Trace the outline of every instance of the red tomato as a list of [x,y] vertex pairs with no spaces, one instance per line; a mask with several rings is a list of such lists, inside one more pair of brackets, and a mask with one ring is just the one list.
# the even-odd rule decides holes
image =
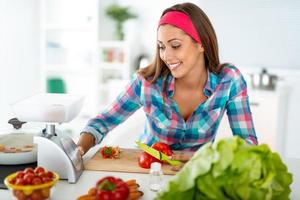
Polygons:
[[45,199],[43,196],[42,191],[40,190],[36,190],[32,192],[30,196],[31,200],[41,200]]
[[25,174],[30,173],[34,174],[34,170],[30,167],[26,168],[25,167],[24,173],[27,173]]
[[49,171],[47,171],[46,174],[47,177],[52,179],[54,176],[53,172]]
[[165,154],[169,156],[171,156],[173,153],[168,144],[166,144],[162,142],[158,142],[154,143],[151,147],[159,151],[160,151]]
[[35,174],[38,174],[42,172],[45,172],[45,169],[42,167],[39,166],[35,168],[34,171]]
[[96,199],[99,200],[127,200],[129,196],[129,189],[127,184],[123,181],[121,179],[110,176],[103,178],[96,183],[96,190],[97,188]]
[[149,169],[151,165],[151,163],[156,162],[160,162],[159,160],[153,157],[147,153],[146,152],[142,152],[139,157],[138,163],[140,167],[144,168]]
[[37,185],[42,184],[42,179],[41,178],[36,176],[37,177],[34,177],[32,181],[32,185]]
[[17,178],[23,178],[25,174],[23,171],[18,171],[16,177]]
[[27,185],[31,185],[32,183],[32,181],[34,178],[35,177],[34,174],[25,174],[24,178],[25,182]]
[[53,180],[51,178],[47,177],[43,177],[42,179],[43,183],[51,182]]
[[25,185],[25,182],[23,178],[17,178],[15,184],[18,185]]
[[15,184],[16,182],[16,177],[15,177],[11,180],[10,181],[11,184]]

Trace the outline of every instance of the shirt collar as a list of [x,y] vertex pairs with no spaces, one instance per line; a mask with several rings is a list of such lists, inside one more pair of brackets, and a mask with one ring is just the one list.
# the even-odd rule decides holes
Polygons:
[[[206,96],[210,96],[213,92],[218,84],[219,80],[218,81],[218,76],[208,70],[207,71],[207,81],[204,89],[204,93]],[[167,92],[168,96],[173,96],[175,85],[175,79],[170,73],[167,77],[166,81],[167,83]]]

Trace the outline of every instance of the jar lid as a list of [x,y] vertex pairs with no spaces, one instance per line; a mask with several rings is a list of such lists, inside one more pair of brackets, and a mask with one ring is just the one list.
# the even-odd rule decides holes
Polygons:
[[152,164],[151,162],[151,170],[158,171],[162,170],[161,169],[161,163],[157,162],[153,162]]

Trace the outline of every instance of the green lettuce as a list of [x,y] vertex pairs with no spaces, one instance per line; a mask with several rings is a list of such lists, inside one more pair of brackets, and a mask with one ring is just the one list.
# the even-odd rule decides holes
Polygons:
[[292,182],[292,174],[288,172],[287,168],[277,153],[271,151],[269,147],[265,144],[254,146],[249,146],[243,139],[236,137],[226,138],[221,140],[216,144],[208,143],[198,150],[191,159],[177,174],[157,196],[155,200],[179,200],[183,199],[187,200],[191,199],[208,200],[253,200],[271,200],[276,199],[280,200],[289,199],[289,195],[291,191],[290,186]]

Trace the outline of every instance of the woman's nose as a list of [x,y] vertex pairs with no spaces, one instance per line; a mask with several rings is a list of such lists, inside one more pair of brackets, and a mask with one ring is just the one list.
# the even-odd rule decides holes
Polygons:
[[171,59],[173,55],[171,51],[169,50],[171,49],[166,48],[163,53],[163,59],[166,60],[171,60]]

